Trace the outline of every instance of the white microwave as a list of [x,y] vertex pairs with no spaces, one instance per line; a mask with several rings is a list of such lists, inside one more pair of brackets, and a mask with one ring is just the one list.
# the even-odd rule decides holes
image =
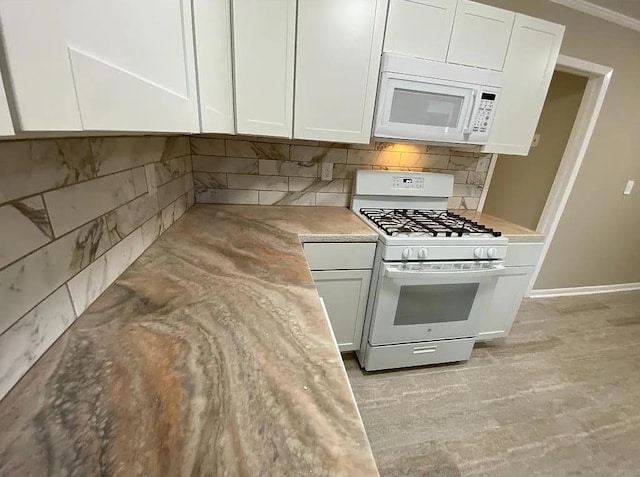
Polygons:
[[384,54],[382,61],[373,136],[382,139],[395,139],[426,142],[439,142],[478,145],[487,144],[502,85],[502,76],[501,72],[396,55]]

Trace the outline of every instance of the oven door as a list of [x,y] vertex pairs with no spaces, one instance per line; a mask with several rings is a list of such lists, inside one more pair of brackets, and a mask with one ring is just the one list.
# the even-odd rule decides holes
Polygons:
[[504,273],[504,265],[500,262],[477,261],[475,262],[446,262],[384,263],[381,268],[374,308],[369,342],[373,345],[393,344],[468,337],[476,337],[479,331],[482,318],[486,316],[500,274]]
[[446,80],[421,77],[390,72],[384,72],[381,77],[374,133],[376,137],[449,142],[466,142],[470,133],[479,88],[473,85]]

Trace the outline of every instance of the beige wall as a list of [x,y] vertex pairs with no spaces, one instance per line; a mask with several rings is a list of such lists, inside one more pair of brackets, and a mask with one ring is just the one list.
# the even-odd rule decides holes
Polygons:
[[575,119],[587,82],[587,78],[555,71],[537,129],[541,139],[539,145],[531,149],[528,156],[499,155],[484,206],[484,212],[531,229],[536,228],[552,185]]
[[540,289],[640,282],[640,186],[626,197],[622,193],[626,181],[631,178],[640,184],[640,33],[544,0],[515,1],[511,0],[481,0],[485,3],[563,24],[567,27],[561,53],[615,68],[613,77],[586,156],[539,277],[534,288]]

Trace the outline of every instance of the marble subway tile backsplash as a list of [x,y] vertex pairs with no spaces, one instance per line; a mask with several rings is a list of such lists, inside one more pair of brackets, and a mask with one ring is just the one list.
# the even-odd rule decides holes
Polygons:
[[[28,369],[67,328],[147,247],[195,202],[189,137],[141,136],[129,137],[46,139],[0,142],[0,304],[0,399],[4,396]],[[152,165],[158,190],[156,194],[149,194],[144,165]]]
[[66,286],[61,286],[33,309],[21,320],[4,333],[0,334],[0,396],[4,396],[19,379],[73,322],[76,317]]
[[0,269],[6,265],[53,240],[53,234],[42,197],[39,195],[10,203],[0,207],[0,224],[12,224],[12,236],[21,238],[18,240],[0,240]]
[[144,171],[142,176],[136,175],[143,181],[135,184],[133,170],[127,170],[102,177],[46,192],[43,196],[49,212],[49,217],[55,236],[59,237],[96,217],[102,216],[107,212],[120,206],[147,192]]
[[[356,170],[367,169],[432,172],[451,174],[456,185],[449,203],[450,208],[477,209],[492,155],[471,150],[411,144],[373,143],[366,145],[352,145],[268,138],[219,136],[194,136],[190,137],[196,202],[210,203],[277,205],[319,205],[348,206]],[[322,180],[322,164],[331,164],[332,180]]]

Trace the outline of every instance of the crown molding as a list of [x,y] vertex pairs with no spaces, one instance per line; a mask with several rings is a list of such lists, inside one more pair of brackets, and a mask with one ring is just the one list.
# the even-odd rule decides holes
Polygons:
[[640,32],[640,20],[589,2],[585,0],[548,0],[554,3],[564,6],[568,8],[582,12],[619,25]]

